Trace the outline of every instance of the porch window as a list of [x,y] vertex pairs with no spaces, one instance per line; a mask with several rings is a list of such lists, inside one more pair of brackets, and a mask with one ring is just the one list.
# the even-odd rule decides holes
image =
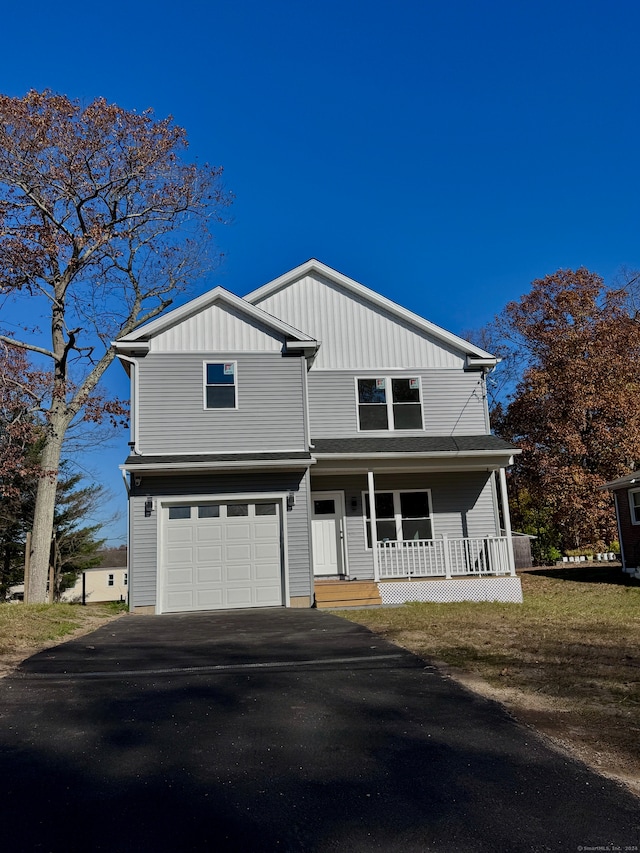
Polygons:
[[[377,538],[378,542],[391,541],[412,541],[432,539],[432,529],[430,499],[429,490],[423,491],[401,491],[375,492],[375,503],[377,522]],[[371,548],[371,519],[369,495],[366,491],[363,495],[363,505],[365,509],[367,548]]]
[[205,409],[237,409],[236,378],[236,362],[204,362],[204,399]]
[[423,429],[420,381],[418,377],[404,378],[377,377],[357,379],[358,409],[359,429],[363,431],[374,430],[418,430]]
[[640,524],[640,489],[629,490],[629,497],[631,520],[633,524]]

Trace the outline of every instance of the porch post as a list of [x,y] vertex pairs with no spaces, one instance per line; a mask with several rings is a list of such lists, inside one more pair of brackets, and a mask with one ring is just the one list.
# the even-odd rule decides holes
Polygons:
[[508,497],[505,470],[504,466],[499,469],[501,499],[504,525],[508,548],[508,557],[510,574],[515,576],[515,566],[513,550],[512,535]]
[[374,581],[379,581],[379,568],[377,538],[377,522],[375,502],[375,493],[374,472],[370,469],[367,474],[368,482],[368,487],[370,514],[371,536],[372,544],[374,575]]

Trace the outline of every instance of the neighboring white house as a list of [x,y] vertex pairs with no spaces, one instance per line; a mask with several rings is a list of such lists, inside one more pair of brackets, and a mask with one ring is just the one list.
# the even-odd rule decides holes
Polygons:
[[118,567],[99,567],[87,569],[80,574],[74,586],[63,592],[60,600],[64,602],[82,603],[84,590],[84,603],[90,603],[114,601],[128,601],[128,571],[126,567]]
[[218,287],[115,341],[116,351],[131,380],[131,453],[122,467],[128,476],[130,608],[138,612],[160,613],[245,607],[312,607],[321,582],[366,581],[383,604],[414,600],[521,600],[520,581],[515,575],[504,472],[518,449],[490,433],[485,377],[498,361],[493,355],[424,319],[318,261],[311,260],[242,298]]

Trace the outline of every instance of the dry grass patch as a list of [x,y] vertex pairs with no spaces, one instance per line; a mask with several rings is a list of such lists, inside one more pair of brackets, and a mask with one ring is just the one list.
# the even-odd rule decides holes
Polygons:
[[124,612],[124,606],[117,604],[107,603],[102,605],[83,606],[67,604],[40,605],[8,604],[0,604],[0,677],[5,675],[27,657],[42,649],[55,645],[63,640],[82,635],[119,616]]
[[452,675],[475,690],[503,702],[521,720],[537,728],[555,742],[604,773],[623,780],[640,793],[640,582],[630,580],[618,567],[581,568],[538,570],[521,574],[525,604],[409,604],[402,607],[351,612],[341,611],[339,615],[352,619],[421,656],[443,661]]

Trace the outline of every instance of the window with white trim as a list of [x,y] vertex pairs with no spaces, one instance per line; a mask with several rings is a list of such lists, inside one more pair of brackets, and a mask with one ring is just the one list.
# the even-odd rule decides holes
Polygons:
[[[378,541],[401,541],[406,542],[424,540],[433,538],[430,492],[426,490],[396,491],[375,492],[375,503]],[[369,493],[363,492],[363,506],[365,510],[365,520],[367,548],[371,549],[371,519]]]
[[631,520],[632,524],[640,524],[640,489],[634,489],[628,491],[629,499]]
[[125,572],[123,574],[123,585],[126,586],[128,585],[128,574],[129,573]]
[[237,409],[236,376],[236,362],[204,362],[204,403],[205,409]]
[[421,391],[420,377],[368,377],[356,379],[358,406],[358,426],[361,431],[380,430],[423,430]]
[[108,574],[108,586],[110,587],[114,586],[114,574],[110,574],[112,573]]

